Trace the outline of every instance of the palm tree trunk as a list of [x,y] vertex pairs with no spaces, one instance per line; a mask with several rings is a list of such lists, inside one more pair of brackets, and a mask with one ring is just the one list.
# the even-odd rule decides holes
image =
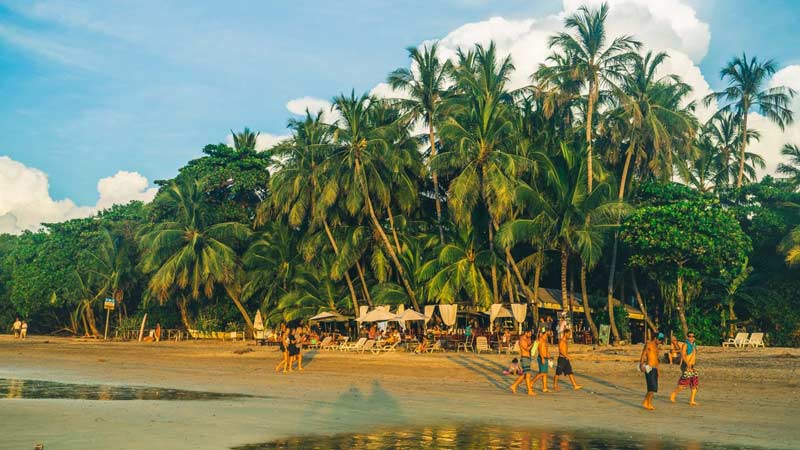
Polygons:
[[402,249],[394,223],[393,216],[390,205],[387,205],[387,212],[389,220],[391,230],[396,247],[398,253],[402,253]]
[[539,255],[535,264],[534,275],[534,291],[532,296],[530,296],[532,304],[534,327],[538,326],[539,316],[539,309],[538,305],[539,301],[538,296],[540,285],[541,271],[543,264],[543,249],[538,251]]
[[588,192],[591,193],[593,186],[593,179],[592,158],[593,154],[592,143],[592,128],[595,99],[595,91],[597,88],[597,81],[593,77],[590,81],[587,113],[586,122],[586,132],[587,150],[587,178]]
[[[499,299],[499,295],[496,266],[493,261],[491,268],[491,272],[493,295],[493,303],[500,303]],[[494,235],[493,230],[493,223],[490,221],[488,228],[489,234],[489,238],[490,254],[494,261],[494,244],[493,239]]]
[[747,142],[746,138],[747,134],[747,111],[750,105],[744,105],[747,107],[742,110],[744,111],[742,119],[742,133],[740,147],[740,155],[739,168],[737,180],[737,188],[741,187],[743,183],[743,177],[745,162],[745,151]]
[[192,326],[189,320],[188,312],[187,307],[187,300],[185,296],[181,294],[181,298],[178,302],[179,309],[181,317],[182,322],[187,331],[192,328]]
[[598,332],[597,327],[592,317],[591,310],[590,311],[589,301],[586,283],[587,270],[585,264],[582,260],[581,265],[580,282],[581,286],[582,302],[584,310],[585,317],[589,326],[594,340],[596,341],[597,337],[599,336]]
[[383,245],[393,262],[400,277],[402,283],[408,295],[411,300],[415,310],[419,311],[419,306],[414,292],[406,277],[405,272],[386,234],[382,228],[375,212],[361,168],[360,160],[356,157],[355,164],[356,175],[359,179],[364,197],[366,201],[368,212],[374,228],[378,234]]
[[638,284],[634,273],[632,270],[631,274],[632,284],[634,291],[635,296],[640,309],[642,311],[645,321],[648,326],[653,332],[657,332],[657,328],[654,323],[650,319],[648,314],[642,297],[638,288]]
[[[344,274],[345,279],[350,293],[353,305],[355,317],[358,318],[359,316],[360,310],[357,297],[356,292],[354,288],[352,280],[349,274],[349,270],[346,270]],[[337,256],[339,253],[338,246],[333,236],[330,228],[328,222],[327,224],[327,219],[323,218],[323,224],[325,232],[334,251]]]
[[[439,230],[440,239],[440,243],[444,245],[445,241],[442,220],[442,211],[438,185],[438,176],[436,170],[431,170],[434,192],[435,207],[437,216],[437,222]],[[429,126],[429,141],[431,149],[431,153],[430,158],[432,159],[436,154],[434,127],[432,122],[432,118],[429,114],[428,120]]]
[[373,305],[372,299],[367,285],[365,279],[364,271],[360,261],[356,261],[356,266],[357,270],[365,297],[367,303],[371,308]]
[[560,251],[561,259],[561,291],[562,309],[566,310],[568,306],[567,281],[568,252],[566,244],[562,243]]
[[86,317],[90,329],[93,336],[99,336],[100,334],[96,326],[96,321],[94,313],[92,308],[91,303],[87,302],[85,307]]
[[233,285],[225,284],[224,287],[227,293],[244,319],[247,329],[247,334],[251,337],[253,334],[253,323],[248,313],[241,302],[241,287],[237,284]]
[[534,283],[535,285],[533,293],[523,279],[519,268],[508,249],[506,251],[506,256],[518,282],[522,288],[531,305],[532,311],[534,315],[534,324],[538,323],[538,289],[539,277],[541,265],[540,261],[537,261],[536,271]]
[[633,152],[632,143],[628,146],[628,150],[626,152],[626,156],[620,180],[621,180],[619,189],[619,193],[618,197],[620,201],[624,198],[624,193],[626,188],[627,178],[630,167]]
[[685,336],[688,332],[688,326],[685,315],[685,299],[683,289],[683,277],[679,275],[677,278],[677,297],[678,303],[677,308],[679,317],[681,324],[682,330]]
[[611,331],[616,343],[621,339],[616,324],[614,313],[613,297],[614,285],[618,248],[618,232],[615,232],[614,242],[612,246],[612,261],[611,259],[609,278],[607,288],[607,295],[609,322]]

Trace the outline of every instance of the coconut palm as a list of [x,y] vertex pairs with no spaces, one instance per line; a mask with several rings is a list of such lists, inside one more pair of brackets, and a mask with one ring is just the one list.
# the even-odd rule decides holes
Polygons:
[[201,189],[195,180],[179,184],[173,183],[163,190],[156,201],[175,214],[173,218],[147,227],[140,233],[139,244],[143,254],[140,266],[143,273],[150,275],[148,286],[149,293],[163,303],[172,295],[180,295],[179,305],[182,321],[188,330],[190,326],[186,307],[187,297],[195,301],[201,297],[210,298],[218,285],[225,289],[246,323],[248,330],[252,330],[252,321],[233,288],[237,283],[239,263],[235,247],[240,246],[250,235],[249,228],[244,224],[233,222],[207,224],[204,215]]
[[267,317],[268,322],[273,323],[286,322],[301,319],[306,319],[321,312],[330,311],[345,313],[349,311],[349,298],[347,290],[344,286],[331,280],[329,276],[330,266],[324,257],[314,263],[303,265],[291,280],[291,289],[279,298],[275,308],[271,309]]
[[231,133],[234,145],[234,149],[240,152],[254,152],[256,149],[257,139],[261,132],[254,133],[249,128],[245,127],[241,133],[237,133],[231,130]]
[[365,94],[357,98],[352,91],[350,96],[341,95],[334,99],[334,107],[341,117],[337,134],[337,150],[329,160],[328,185],[323,188],[342,193],[344,205],[350,214],[356,214],[365,210],[369,223],[378,237],[383,249],[389,256],[414,307],[418,309],[416,295],[406,277],[405,271],[397,256],[396,248],[391,243],[376,212],[373,196],[384,205],[389,204],[391,193],[391,174],[386,173],[384,161],[391,159],[394,141],[401,133],[395,128],[402,125],[395,123],[374,126],[372,114],[374,109],[379,107],[378,100]]
[[[702,129],[702,135],[707,138],[714,147],[716,171],[717,175],[714,183],[716,187],[730,187],[731,181],[738,176],[740,154],[738,150],[741,142],[741,118],[730,111],[723,110],[716,113],[706,124]],[[755,180],[756,174],[755,167],[764,168],[766,163],[759,155],[745,151],[745,158],[744,177],[745,181]],[[760,140],[760,133],[753,129],[747,129],[747,142]]]
[[800,184],[800,147],[795,144],[790,144],[786,143],[780,153],[789,160],[789,164],[784,163],[780,163],[777,168],[778,173],[785,175],[787,179],[796,189]]
[[727,82],[728,86],[723,91],[710,93],[704,100],[707,106],[714,100],[728,103],[719,110],[733,113],[741,120],[740,125],[739,167],[736,188],[741,187],[744,181],[745,159],[748,130],[748,116],[751,111],[756,111],[778,126],[782,130],[793,122],[793,112],[790,107],[790,101],[796,93],[793,89],[782,86],[764,88],[770,78],[777,70],[777,63],[771,59],[760,61],[755,57],[749,60],[744,52],[741,57],[734,57],[720,72],[721,79]]
[[552,76],[568,76],[584,83],[587,89],[587,103],[584,120],[585,129],[587,169],[588,173],[587,180],[588,191],[592,191],[594,174],[593,167],[593,138],[594,116],[602,88],[613,85],[622,76],[622,72],[631,56],[631,52],[641,46],[640,42],[627,35],[619,36],[608,42],[606,21],[609,9],[607,4],[603,3],[600,8],[591,10],[586,6],[580,7],[577,12],[565,19],[565,27],[575,33],[562,32],[550,37],[548,44],[552,48],[557,48],[568,57],[563,61],[568,64],[554,67],[550,72]]
[[109,295],[114,298],[120,311],[125,311],[125,293],[136,284],[136,277],[134,260],[136,253],[130,242],[122,236],[112,234],[107,228],[101,228],[100,233],[100,242],[94,251],[88,252],[92,259],[93,263],[87,270],[99,285],[98,293],[100,297]]
[[[416,120],[420,121],[428,128],[428,141],[430,148],[429,158],[435,158],[437,146],[436,135],[436,124],[441,118],[448,77],[452,64],[448,61],[441,62],[436,51],[439,46],[435,43],[421,50],[411,46],[407,50],[412,61],[412,69],[402,68],[393,71],[387,79],[391,87],[404,93],[409,97],[398,100],[399,104]],[[433,189],[440,239],[444,244],[444,227],[442,221],[441,194],[439,190],[438,174],[436,170],[431,170]]]
[[790,231],[790,232],[781,242],[778,249],[784,254],[786,263],[790,266],[800,265],[800,226]]

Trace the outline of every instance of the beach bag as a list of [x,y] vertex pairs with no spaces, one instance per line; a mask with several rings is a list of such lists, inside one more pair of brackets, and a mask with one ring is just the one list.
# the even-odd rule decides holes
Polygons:
[[539,344],[538,340],[536,341],[535,341],[531,349],[531,357],[532,359],[537,358],[538,354],[538,348]]

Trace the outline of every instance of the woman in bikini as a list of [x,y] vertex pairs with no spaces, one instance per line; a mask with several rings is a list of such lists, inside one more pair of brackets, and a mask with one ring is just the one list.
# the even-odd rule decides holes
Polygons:
[[682,346],[681,353],[681,375],[675,390],[670,394],[670,399],[674,404],[677,394],[687,387],[691,390],[689,404],[693,406],[697,406],[695,399],[699,384],[699,379],[695,368],[697,352],[697,346],[695,340],[695,336],[693,332],[687,333],[687,342]]
[[279,348],[282,355],[282,359],[280,363],[276,366],[275,371],[276,372],[283,370],[283,374],[287,372],[289,368],[288,337],[288,333],[285,324],[281,324],[279,334]]

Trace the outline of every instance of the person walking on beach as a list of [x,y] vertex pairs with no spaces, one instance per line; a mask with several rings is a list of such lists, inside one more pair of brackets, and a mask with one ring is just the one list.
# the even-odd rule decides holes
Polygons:
[[288,344],[287,348],[288,352],[288,372],[292,372],[294,362],[298,361],[299,370],[302,371],[302,361],[298,358],[300,354],[299,342],[301,331],[302,331],[299,326],[294,332],[290,329],[288,332]]
[[14,322],[13,324],[13,328],[14,338],[20,338],[21,326],[22,324],[19,318],[17,317]]
[[583,387],[577,384],[574,376],[568,351],[568,342],[572,337],[572,331],[568,328],[564,330],[559,341],[559,353],[557,362],[556,373],[553,379],[553,390],[557,392],[560,390],[558,386],[558,377],[562,375],[567,375],[572,385],[574,390],[578,390]]
[[526,384],[528,395],[533,396],[535,395],[532,384],[531,375],[531,366],[532,360],[531,356],[532,342],[532,331],[528,328],[519,339],[519,345],[521,358],[520,358],[522,373],[510,387],[512,393],[516,394],[517,388],[524,380]]
[[20,338],[22,339],[26,339],[28,329],[28,325],[26,321],[23,320],[21,324],[20,333]]
[[644,372],[646,381],[647,391],[645,398],[642,405],[646,409],[651,410],[655,409],[652,404],[653,395],[658,392],[658,345],[664,340],[664,334],[659,332],[652,337],[645,345],[640,357],[639,366],[640,371]]
[[538,368],[538,374],[533,379],[531,383],[533,386],[537,380],[542,379],[542,392],[546,393],[549,392],[547,385],[547,377],[549,365],[549,360],[550,356],[548,348],[548,340],[551,336],[552,333],[546,329],[540,330],[538,342],[538,354],[537,358]]
[[671,393],[670,398],[671,402],[675,403],[677,394],[687,387],[691,390],[689,404],[693,406],[699,405],[695,400],[699,383],[698,375],[695,369],[697,350],[695,339],[695,335],[692,331],[687,334],[687,340],[681,348],[681,370],[682,372],[675,390]]
[[288,332],[285,324],[281,324],[280,330],[278,334],[279,338],[279,349],[282,355],[282,359],[280,363],[275,367],[275,372],[279,372],[282,368],[284,374],[288,372],[289,359],[288,348]]

